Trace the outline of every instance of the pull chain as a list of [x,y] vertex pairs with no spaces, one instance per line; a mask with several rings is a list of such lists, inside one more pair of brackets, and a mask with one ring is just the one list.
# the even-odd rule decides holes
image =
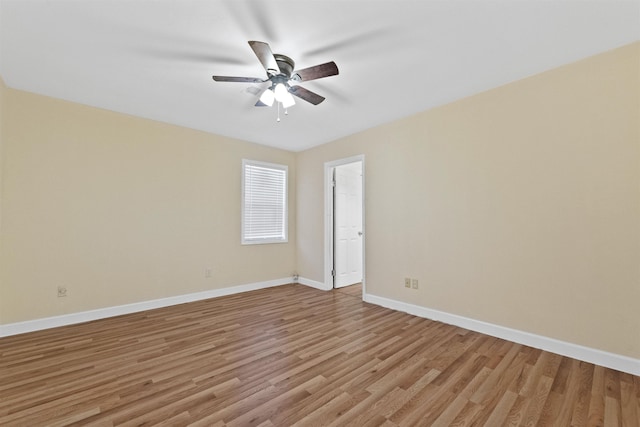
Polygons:
[[[280,102],[277,102],[277,122],[279,122],[281,121],[280,114]],[[284,108],[284,115],[288,115],[288,108]]]

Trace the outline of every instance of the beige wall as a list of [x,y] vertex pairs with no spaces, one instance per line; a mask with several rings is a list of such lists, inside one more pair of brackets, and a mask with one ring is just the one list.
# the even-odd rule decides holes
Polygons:
[[[4,125],[4,112],[5,96],[7,89],[3,79],[0,76],[0,252],[1,254],[2,240],[2,218],[3,182],[4,169],[3,166],[3,157]],[[0,300],[3,294],[3,281],[0,269]],[[2,303],[0,301],[0,324],[2,323],[3,313]]]
[[[297,267],[301,276],[323,282],[323,163],[358,154],[365,154],[366,208],[366,284],[368,293],[640,359],[640,63],[640,42],[603,54],[297,154],[298,218]],[[420,290],[404,289],[403,277],[419,278]]]
[[[241,246],[240,241],[241,158],[247,158],[289,165],[291,206],[295,206],[295,155],[288,152],[9,89],[2,89],[5,107],[2,113],[4,155],[2,205],[2,236],[0,318],[2,324],[94,309],[291,276],[295,269],[295,209],[289,213],[289,244]],[[68,287],[68,297],[57,298],[57,285]],[[206,280],[204,271],[211,266],[214,276]]]

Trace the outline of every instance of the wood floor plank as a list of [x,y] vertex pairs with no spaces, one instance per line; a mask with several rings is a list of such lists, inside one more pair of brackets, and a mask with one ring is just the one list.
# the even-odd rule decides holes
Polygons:
[[494,426],[503,425],[508,415],[518,396],[517,394],[509,390],[507,390],[502,396],[499,402],[494,409],[490,414],[486,421],[485,425],[490,426]]
[[592,383],[591,395],[587,423],[587,427],[604,426],[605,398],[605,393],[604,389],[605,385],[605,368],[599,366],[595,366]]
[[362,302],[361,286],[325,292],[293,284],[20,335],[0,338],[0,426],[98,426],[183,425],[216,427],[235,426],[335,426],[496,425],[620,426],[640,427],[640,378],[456,327]]
[[625,381],[621,381],[621,399],[622,419],[626,420],[628,427],[640,427],[640,413],[638,411],[640,400],[634,396],[634,390],[633,379],[631,382]]

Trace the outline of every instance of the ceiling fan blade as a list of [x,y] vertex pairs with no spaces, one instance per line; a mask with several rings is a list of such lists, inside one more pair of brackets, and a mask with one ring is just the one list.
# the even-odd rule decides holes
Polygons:
[[261,83],[266,81],[268,80],[258,78],[246,77],[236,77],[222,76],[218,76],[214,75],[212,77],[214,81],[223,82],[232,82],[255,83]]
[[331,61],[326,63],[299,70],[294,71],[293,75],[296,80],[295,75],[299,76],[300,81],[308,81],[322,78],[339,74],[339,70],[335,62]]
[[292,86],[289,90],[290,93],[314,105],[318,105],[326,99],[319,95],[300,86]]
[[257,107],[267,107],[268,105],[264,103],[260,100],[258,100],[255,105]]
[[248,41],[249,44],[252,49],[267,72],[269,76],[280,73],[280,69],[272,52],[269,45],[267,43],[258,41]]

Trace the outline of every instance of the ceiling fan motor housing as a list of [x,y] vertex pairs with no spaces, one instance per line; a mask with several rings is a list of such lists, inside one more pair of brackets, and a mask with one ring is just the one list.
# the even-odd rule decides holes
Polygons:
[[281,54],[273,54],[274,57],[280,69],[280,74],[285,75],[287,79],[291,78],[291,74],[293,71],[295,66],[295,62],[289,57]]

